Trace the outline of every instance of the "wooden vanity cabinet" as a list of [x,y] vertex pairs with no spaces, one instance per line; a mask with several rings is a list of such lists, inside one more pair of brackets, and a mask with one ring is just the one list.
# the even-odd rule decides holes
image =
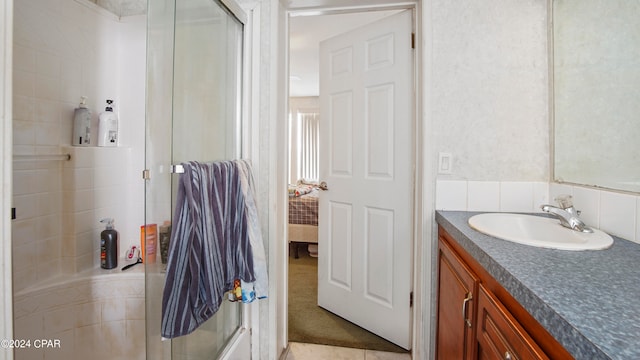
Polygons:
[[447,360],[452,359],[470,360],[475,358],[474,348],[475,338],[475,328],[474,324],[475,310],[475,303],[477,296],[479,280],[475,275],[446,243],[440,241],[438,254],[439,274],[438,304],[437,359]]
[[438,248],[438,285],[437,308],[436,355],[437,359],[503,359],[510,360],[521,359],[574,359],[571,355],[494,279],[440,226]]
[[477,329],[477,358],[483,360],[496,360],[501,359],[505,360],[526,359],[549,359],[546,355],[537,345],[497,299],[480,284],[478,298]]

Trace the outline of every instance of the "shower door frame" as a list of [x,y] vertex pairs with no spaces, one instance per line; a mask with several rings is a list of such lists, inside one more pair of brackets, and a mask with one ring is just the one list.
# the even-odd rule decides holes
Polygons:
[[[248,105],[250,97],[250,76],[251,42],[250,30],[251,28],[248,15],[239,4],[232,0],[219,0],[243,26],[242,32],[241,63],[241,80],[240,84],[241,88],[239,92],[240,100],[240,117],[237,119],[240,133],[240,153],[243,158],[246,154],[250,154],[251,144],[249,121],[250,110]],[[254,333],[251,329],[251,314],[256,311],[257,303],[251,303],[247,304],[241,304],[241,322],[240,327],[232,336],[220,354],[219,359],[223,360],[242,359],[251,359],[253,339]]]
[[[236,130],[239,134],[238,139],[240,143],[235,145],[241,155],[239,156],[244,158],[251,148],[249,133],[248,121],[249,107],[247,106],[250,93],[248,79],[251,73],[249,72],[251,48],[250,43],[249,18],[240,5],[233,0],[217,0],[242,26],[242,43],[240,49],[241,55],[240,84],[240,88],[237,95],[240,96],[238,108],[238,116],[234,121]],[[252,308],[256,307],[255,303],[248,304],[239,304],[241,307],[241,317],[239,326],[224,346],[218,357],[219,360],[246,359],[251,357],[252,332],[251,329],[251,318]]]
[[[259,28],[260,10],[259,3],[246,4],[242,6],[233,0],[215,0],[222,6],[242,25],[241,43],[238,49],[241,57],[238,72],[240,76],[237,107],[237,115],[234,119],[234,126],[237,134],[236,148],[242,158],[250,159],[258,154],[251,140],[259,138],[258,116],[257,111],[252,111],[256,106],[255,93],[251,90],[259,81],[259,73],[256,68],[259,64],[259,47],[257,43],[260,38],[254,29]],[[243,359],[257,358],[259,348],[258,303],[240,304],[240,321],[233,333],[226,341],[221,351],[218,355],[218,359]],[[153,353],[160,351],[163,359],[172,358],[172,345],[166,343],[159,348],[157,343],[149,344],[149,335],[147,335],[147,358],[150,354],[149,345],[154,347]],[[145,169],[146,176],[156,176],[150,171]],[[169,161],[173,163],[173,149],[169,155]],[[175,6],[176,0],[168,0],[174,3],[174,22],[175,20]],[[145,159],[147,169],[149,169],[149,159]],[[173,46],[175,52],[175,35],[174,33]],[[171,67],[175,66],[173,58],[171,62]],[[256,178],[259,179],[259,174],[255,173]],[[150,324],[146,319],[147,327]]]

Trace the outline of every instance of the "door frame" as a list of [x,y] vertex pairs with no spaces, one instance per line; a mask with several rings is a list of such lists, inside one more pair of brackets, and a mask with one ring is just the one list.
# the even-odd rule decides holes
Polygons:
[[[12,254],[11,231],[11,218],[10,213],[12,193],[12,61],[13,27],[13,0],[5,0],[0,7],[0,17],[3,21],[0,27],[0,127],[2,131],[0,137],[0,153],[1,160],[0,177],[3,187],[0,193],[0,216],[0,247],[2,251],[0,258],[0,286],[4,289],[12,289]],[[13,291],[4,291],[0,299],[0,338],[10,340],[13,336]],[[13,351],[2,349],[0,353],[0,359],[13,359]]]
[[[285,45],[281,47],[284,63],[284,70],[281,74],[280,80],[286,90],[280,104],[288,114],[289,104],[289,20],[291,16],[324,15],[375,10],[394,10],[409,9],[413,11],[414,41],[414,107],[413,111],[414,143],[414,191],[416,198],[413,208],[413,265],[412,272],[413,300],[412,323],[412,359],[426,358],[431,352],[424,347],[430,344],[432,306],[431,301],[431,252],[428,248],[425,254],[424,245],[431,236],[432,231],[431,221],[425,218],[424,214],[430,214],[432,200],[425,201],[424,194],[432,195],[433,191],[426,191],[431,181],[424,179],[426,165],[423,144],[428,126],[424,126],[422,107],[424,97],[423,92],[423,74],[422,19],[423,11],[421,1],[368,0],[355,6],[348,0],[332,0],[321,6],[306,7],[303,1],[298,2],[294,0],[290,2],[283,19],[284,27],[280,37]],[[276,319],[278,323],[277,346],[284,350],[288,345],[288,324],[287,320],[288,298],[288,247],[286,243],[288,237],[287,228],[288,210],[285,202],[279,210],[281,218],[285,220],[280,226],[285,238],[281,239],[285,243],[275,260],[284,269],[279,278],[278,294],[282,296]],[[276,167],[282,179],[288,179],[289,146],[287,142],[281,145],[286,156],[279,158]],[[280,120],[279,133],[289,134],[288,122]],[[284,186],[279,184],[279,189]]]

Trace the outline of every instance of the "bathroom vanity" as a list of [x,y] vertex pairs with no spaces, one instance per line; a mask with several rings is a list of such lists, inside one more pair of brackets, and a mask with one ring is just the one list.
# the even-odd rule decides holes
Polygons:
[[455,211],[439,211],[435,213],[438,226],[438,298],[436,348],[437,359],[640,359],[640,349],[637,345],[640,338],[640,245],[614,237],[614,244],[606,250],[584,251],[551,250],[513,243],[485,235],[469,227],[467,219],[478,213]]

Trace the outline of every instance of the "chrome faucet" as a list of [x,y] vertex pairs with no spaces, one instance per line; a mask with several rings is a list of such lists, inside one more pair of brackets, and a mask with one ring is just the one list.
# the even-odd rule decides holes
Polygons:
[[554,199],[559,204],[560,208],[552,205],[542,205],[541,210],[553,215],[559,219],[561,225],[573,230],[586,233],[591,233],[594,231],[584,223],[579,217],[580,212],[576,210],[572,204],[570,195],[561,195]]

